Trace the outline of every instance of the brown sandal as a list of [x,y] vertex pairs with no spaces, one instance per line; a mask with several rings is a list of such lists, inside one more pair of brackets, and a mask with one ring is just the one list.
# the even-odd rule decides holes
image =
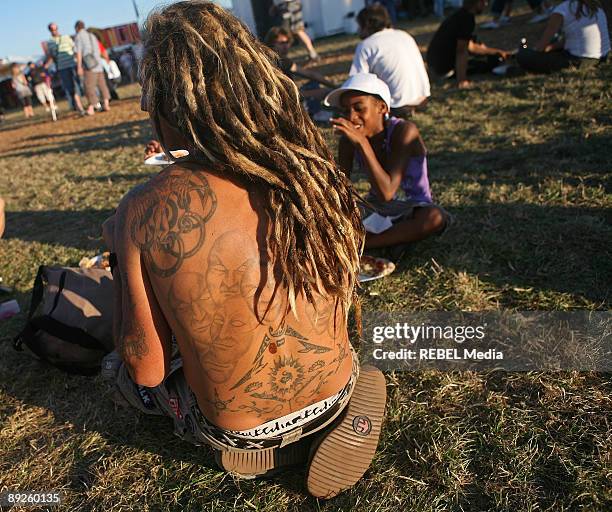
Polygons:
[[220,468],[240,478],[249,479],[271,476],[291,466],[300,465],[304,466],[307,462],[311,439],[307,437],[282,448],[269,448],[260,450],[240,451],[227,451],[215,450],[215,459]]
[[383,373],[373,366],[363,366],[345,413],[336,424],[328,430],[313,443],[311,458],[307,473],[307,489],[313,496],[321,498],[330,498],[351,487],[361,478],[370,465],[375,453],[380,434],[386,399],[386,383]]

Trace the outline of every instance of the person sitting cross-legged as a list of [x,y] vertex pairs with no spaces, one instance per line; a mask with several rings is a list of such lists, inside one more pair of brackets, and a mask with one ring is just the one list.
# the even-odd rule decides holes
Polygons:
[[257,40],[236,17],[212,2],[195,0],[174,3],[150,15],[145,25],[144,54],[140,70],[143,90],[142,105],[150,117],[163,150],[186,149],[190,153],[123,197],[114,216],[105,222],[102,233],[110,249],[116,295],[114,315],[116,350],[103,361],[103,370],[115,379],[120,398],[144,413],[170,416],[181,439],[214,447],[220,468],[251,478],[293,464],[306,469],[306,486],[312,495],[328,499],[356,483],[369,466],[377,446],[385,405],[385,378],[377,368],[360,366],[348,340],[347,311],[352,303],[364,236],[356,196],[349,180],[335,164],[323,138],[302,107],[295,83],[278,69],[274,53]]
[[341,110],[344,115],[331,120],[335,130],[340,136],[338,162],[347,174],[352,170],[354,162],[367,173],[371,188],[363,214],[367,232],[366,239],[366,248],[397,246],[417,241],[444,230],[450,218],[446,211],[433,203],[429,185],[426,148],[416,125],[412,122],[389,116],[390,106],[390,94],[387,85],[372,73],[355,74],[326,98],[327,104]]

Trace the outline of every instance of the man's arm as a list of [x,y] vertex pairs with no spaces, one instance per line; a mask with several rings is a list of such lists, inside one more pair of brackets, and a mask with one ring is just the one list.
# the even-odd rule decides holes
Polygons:
[[160,384],[165,376],[169,362],[171,349],[171,333],[156,299],[138,248],[132,240],[132,233],[140,229],[136,213],[139,207],[140,196],[133,191],[124,198],[117,209],[114,233],[114,248],[117,255],[118,270],[113,274],[118,282],[116,294],[119,294],[120,319],[117,326],[116,348],[125,363],[134,382],[140,385],[151,387]]
[[77,51],[75,55],[76,55],[77,70],[77,74],[79,75],[83,75],[82,59],[82,55],[81,52]]
[[[113,326],[112,330],[115,347],[118,351],[119,345],[119,340],[121,332],[122,316],[122,293],[121,278],[116,263],[111,269],[113,277]],[[102,236],[108,250],[111,254],[111,258],[116,257],[115,246],[115,213],[102,224]],[[111,266],[113,264],[111,259]]]
[[292,73],[303,78],[313,80],[327,87],[334,89],[338,87],[338,85],[330,81],[325,77],[321,74],[313,70],[309,69],[301,68],[294,64],[291,70]]
[[83,75],[82,56],[82,46],[79,41],[78,38],[78,34],[77,37],[77,41],[74,46],[75,55],[77,66],[77,73],[79,76]]
[[44,67],[47,68],[55,59],[54,51],[53,48],[57,48],[54,41],[49,41],[47,44],[47,50],[46,57],[47,57],[44,63]]
[[468,52],[477,55],[498,55],[505,59],[509,57],[510,53],[504,50],[496,48],[490,47],[483,43],[478,43],[471,40],[468,43]]
[[455,69],[456,79],[459,87],[462,87],[468,85],[467,74],[468,48],[468,41],[460,39],[457,41],[455,61]]

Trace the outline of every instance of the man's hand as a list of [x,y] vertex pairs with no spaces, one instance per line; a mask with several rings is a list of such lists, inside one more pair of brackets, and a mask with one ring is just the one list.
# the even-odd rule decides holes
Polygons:
[[145,154],[144,156],[145,160],[150,157],[156,154],[163,152],[163,150],[159,142],[160,141],[154,140],[150,140],[145,147]]
[[498,53],[500,57],[504,60],[508,60],[513,54],[513,52],[503,51],[503,50]]
[[340,133],[345,135],[347,138],[353,145],[358,146],[362,144],[367,141],[367,138],[363,135],[361,131],[354,126],[350,121],[344,118],[340,117],[341,118],[333,118],[330,120],[332,124],[334,131],[340,132]]
[[84,74],[83,67],[81,66],[77,66],[77,72],[78,76],[83,76]]
[[460,89],[469,89],[473,87],[473,83],[468,80],[462,80],[458,82],[457,87]]

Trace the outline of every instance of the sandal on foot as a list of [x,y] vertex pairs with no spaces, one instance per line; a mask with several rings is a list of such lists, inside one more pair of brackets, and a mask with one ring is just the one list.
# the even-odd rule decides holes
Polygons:
[[362,366],[360,373],[345,414],[342,419],[323,434],[313,445],[311,458],[307,473],[307,487],[310,494],[320,498],[330,498],[351,487],[361,478],[370,465],[376,450],[380,434],[386,399],[386,385],[384,376],[381,371],[372,366]]
[[306,464],[310,447],[310,439],[306,438],[281,448],[271,448],[238,452],[215,450],[215,460],[220,468],[242,479],[252,479],[262,477],[271,476],[291,466]]

